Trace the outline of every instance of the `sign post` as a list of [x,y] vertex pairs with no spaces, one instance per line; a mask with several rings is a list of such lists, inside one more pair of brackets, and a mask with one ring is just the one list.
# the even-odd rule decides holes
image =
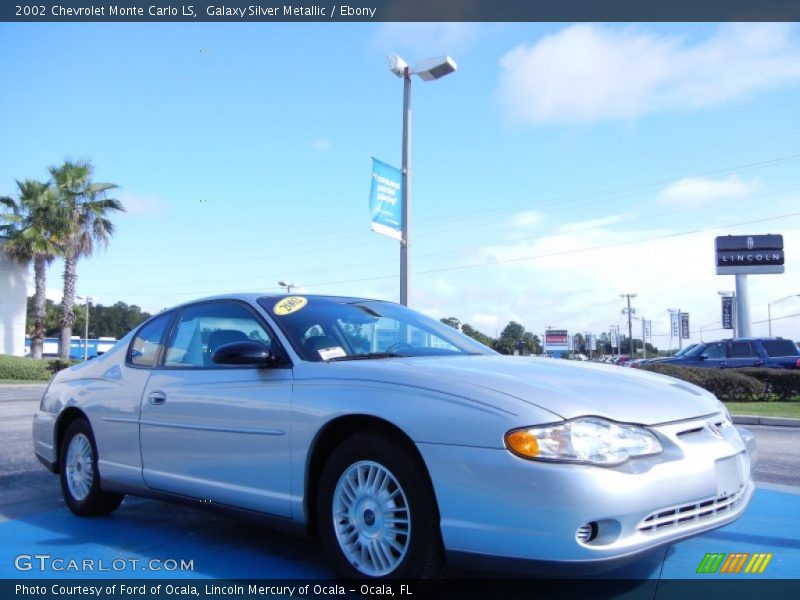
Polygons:
[[[783,235],[769,234],[766,235],[740,236],[720,236],[715,239],[716,274],[720,275],[735,274],[735,301],[736,305],[734,313],[736,324],[735,330],[738,337],[751,337],[747,274],[784,274],[784,264]],[[724,308],[723,303],[723,328],[725,323]]]

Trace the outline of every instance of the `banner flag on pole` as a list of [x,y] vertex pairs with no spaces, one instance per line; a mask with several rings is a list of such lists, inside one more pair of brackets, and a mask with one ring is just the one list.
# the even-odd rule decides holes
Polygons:
[[371,179],[370,201],[371,229],[376,232],[400,240],[402,236],[402,171],[374,158],[373,163]]
[[689,313],[681,313],[681,339],[689,339],[690,337],[689,317]]
[[733,329],[733,297],[729,296],[725,296],[721,298],[722,302],[722,315],[721,320],[723,329]]
[[679,335],[679,320],[678,313],[671,313],[671,337],[678,339]]

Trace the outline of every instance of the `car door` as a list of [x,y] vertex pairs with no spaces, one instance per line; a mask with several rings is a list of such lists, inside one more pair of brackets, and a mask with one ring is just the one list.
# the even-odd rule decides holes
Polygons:
[[727,368],[750,367],[759,366],[764,363],[757,354],[751,342],[746,340],[730,341],[728,347]]
[[273,334],[252,308],[242,302],[226,300],[196,304],[183,308],[171,330],[162,359],[152,372],[142,399],[140,430],[143,476],[148,487],[198,499],[288,517],[290,513],[290,469],[289,436],[292,389],[292,371],[289,364],[273,368],[214,364],[210,358],[216,348],[226,343],[247,339],[261,341],[277,353],[282,352]]

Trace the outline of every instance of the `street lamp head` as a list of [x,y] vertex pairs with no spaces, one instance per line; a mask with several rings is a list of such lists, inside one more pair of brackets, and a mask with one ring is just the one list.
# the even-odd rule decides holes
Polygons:
[[735,293],[734,291],[718,291],[717,294],[723,297],[732,297],[736,294]]
[[390,71],[399,77],[403,77],[407,68],[409,64],[398,55],[394,54],[387,55],[387,61]]
[[449,56],[440,57],[425,59],[417,62],[415,66],[414,73],[420,77],[423,81],[429,81],[441,78],[456,71],[457,67],[456,62]]

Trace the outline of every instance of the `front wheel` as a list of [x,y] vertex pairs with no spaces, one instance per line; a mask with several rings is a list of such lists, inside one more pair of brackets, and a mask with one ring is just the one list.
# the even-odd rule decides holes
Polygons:
[[123,498],[122,494],[106,492],[101,489],[100,480],[97,463],[97,449],[91,429],[87,421],[83,419],[77,419],[69,425],[62,441],[60,455],[61,459],[60,474],[62,493],[67,505],[74,514],[81,516],[97,516],[109,514],[119,506]]
[[442,566],[442,550],[436,501],[424,467],[405,442],[394,437],[372,433],[362,433],[349,438],[333,452],[322,472],[317,503],[317,517],[322,545],[339,573],[346,578],[394,578],[423,579],[435,576]]

